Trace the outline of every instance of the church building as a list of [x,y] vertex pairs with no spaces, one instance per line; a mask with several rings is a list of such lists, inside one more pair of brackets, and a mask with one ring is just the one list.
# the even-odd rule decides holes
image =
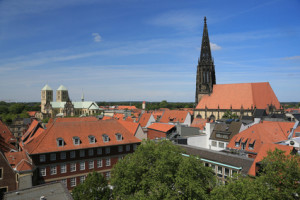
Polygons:
[[81,101],[77,102],[72,102],[69,97],[68,91],[66,87],[62,85],[57,89],[56,94],[56,101],[53,101],[53,91],[50,86],[46,85],[42,88],[41,95],[41,113],[44,115],[42,116],[53,117],[74,116],[77,115],[89,115],[100,114],[102,109],[98,106],[96,102],[92,101],[86,101],[84,100],[84,96],[82,94]]
[[268,82],[254,83],[246,83],[224,84],[216,84],[216,79],[214,62],[211,53],[206,17],[204,17],[204,25],[201,49],[200,58],[198,59],[196,83],[196,92],[195,99],[196,107],[193,115],[198,118],[208,118],[214,120],[222,118],[224,114],[228,111],[241,117],[244,116],[253,116],[256,111],[260,110],[264,110],[268,113],[278,113],[282,111],[280,103],[270,85]]

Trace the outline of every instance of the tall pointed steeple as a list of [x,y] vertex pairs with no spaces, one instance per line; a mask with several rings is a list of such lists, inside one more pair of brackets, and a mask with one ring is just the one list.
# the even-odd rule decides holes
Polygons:
[[204,24],[202,41],[201,48],[200,57],[198,60],[197,71],[196,84],[196,88],[195,103],[198,104],[198,103],[204,95],[208,95],[212,93],[214,83],[215,85],[216,83],[215,68],[213,59],[211,53],[209,38],[207,25],[206,21],[206,17],[204,17]]

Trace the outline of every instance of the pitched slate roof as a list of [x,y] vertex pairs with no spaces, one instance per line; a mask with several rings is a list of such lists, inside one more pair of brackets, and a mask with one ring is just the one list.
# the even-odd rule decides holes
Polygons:
[[[90,120],[89,116],[87,120],[77,120],[78,118],[72,121],[73,118],[59,118],[52,122],[47,128],[45,132],[27,144],[23,147],[28,151],[29,154],[35,154],[53,152],[70,150],[79,149],[91,148],[96,147],[108,146],[142,142],[138,139],[133,135],[136,134],[128,130],[134,130],[129,128],[125,128],[119,120]],[[64,141],[64,146],[57,146],[57,138],[62,138]],[[80,140],[80,145],[74,145],[73,141],[73,137],[78,137]],[[89,135],[95,136],[96,142],[92,144],[89,143]],[[109,142],[103,142],[103,136],[105,133],[109,138]],[[122,134],[123,139],[120,141],[117,140],[116,133]]]
[[0,120],[0,151],[5,152],[7,152],[11,150],[16,150],[16,147],[11,144],[16,142],[16,138],[14,136],[10,131],[8,127]]
[[249,158],[228,153],[217,151],[215,151],[203,148],[190,146],[184,145],[177,145],[183,148],[187,154],[192,155],[199,156],[200,158],[205,159],[216,162],[237,167],[242,167],[241,171],[243,174],[247,174],[254,160],[254,159]]
[[174,122],[178,122],[182,123],[184,122],[186,118],[189,113],[188,111],[176,110],[168,110],[164,112],[159,122],[163,123]]
[[[223,123],[218,123],[216,124],[210,137],[210,139],[215,140],[223,141],[225,142],[229,142],[232,137],[238,133],[239,133],[240,128],[242,124],[242,122],[236,122],[234,121],[229,124]],[[218,132],[219,133],[228,135],[228,139],[217,137]]]
[[250,169],[248,174],[254,176],[256,176],[256,172],[259,170],[256,167],[256,163],[260,162],[261,161],[268,155],[268,151],[275,151],[273,150],[278,149],[284,151],[285,151],[285,155],[289,155],[293,149],[293,147],[292,146],[288,146],[276,144],[269,143],[267,144],[263,144],[252,165]]
[[148,125],[148,129],[158,130],[159,131],[163,132],[167,132],[176,126],[174,125],[169,124],[157,123],[152,123],[149,127]]
[[249,83],[227,84],[217,84],[213,86],[213,91],[211,95],[206,95],[202,97],[196,108],[197,109],[205,109],[206,107],[209,109],[217,109],[218,107],[221,109],[237,109],[241,109],[241,105],[245,109],[251,109],[251,107],[259,109],[266,109],[270,104],[274,105],[278,109],[280,108],[280,104],[273,90],[268,82],[263,82],[259,83]]
[[[245,150],[251,152],[257,153],[259,152],[262,145],[262,144],[279,142],[280,141],[287,140],[291,130],[293,127],[295,123],[293,122],[279,122],[267,121],[263,121],[263,122],[256,124],[234,136],[230,141],[227,147],[229,148],[236,149],[241,149],[241,145],[238,147],[235,146],[235,142],[240,141],[243,143],[247,141],[247,144]],[[252,143],[255,142],[254,147],[254,149],[249,149],[249,143]],[[296,130],[300,129],[300,127],[299,126]]]

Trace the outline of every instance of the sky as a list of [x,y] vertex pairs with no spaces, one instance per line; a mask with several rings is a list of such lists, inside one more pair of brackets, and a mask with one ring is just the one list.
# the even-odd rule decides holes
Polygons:
[[55,91],[61,84],[68,88],[70,98],[74,101],[79,101],[83,92],[86,100],[97,101],[159,101],[166,100],[170,102],[193,102],[195,98],[196,68],[200,54],[204,17],[206,16],[213,57],[214,57],[217,84],[256,82],[269,82],[280,102],[300,102],[300,0],[253,0],[249,1],[197,0],[35,0],[0,0],[0,101],[19,102],[39,102],[41,95],[41,90],[46,83]]

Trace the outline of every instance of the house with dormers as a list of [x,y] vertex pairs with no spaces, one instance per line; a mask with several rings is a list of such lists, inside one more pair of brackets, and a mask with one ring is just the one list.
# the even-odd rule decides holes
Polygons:
[[179,110],[166,110],[161,117],[159,121],[161,123],[178,124],[189,126],[191,125],[191,115],[189,111]]
[[84,118],[58,118],[49,122],[45,131],[30,142],[24,145],[24,149],[32,160],[38,171],[38,184],[61,181],[70,190],[80,183],[84,181],[88,173],[95,171],[103,173],[105,177],[109,178],[112,167],[115,164],[126,155],[135,151],[141,140],[136,137],[141,130],[139,126],[130,124],[132,122],[117,120],[99,120],[93,117],[88,117]]

